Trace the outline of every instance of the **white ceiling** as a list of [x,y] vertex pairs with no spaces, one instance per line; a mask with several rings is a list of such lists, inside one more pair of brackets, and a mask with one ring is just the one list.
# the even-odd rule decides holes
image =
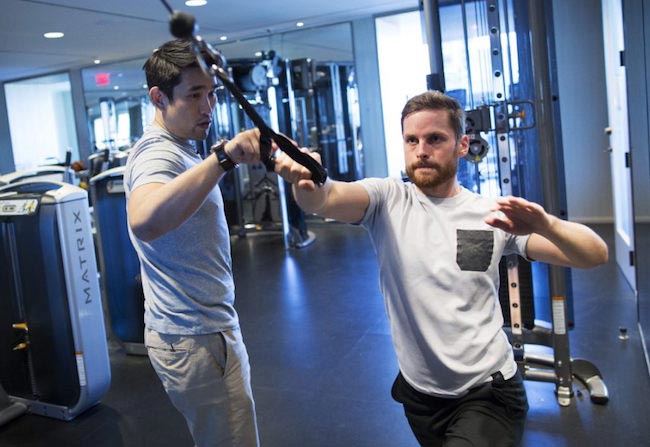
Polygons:
[[[168,29],[169,13],[159,0],[1,0],[0,5],[0,82],[69,69],[93,66],[93,59],[101,59],[103,63],[140,58],[140,62],[159,44],[171,38]],[[296,21],[303,21],[306,28],[336,23],[368,16],[418,7],[418,0],[209,0],[206,6],[195,8],[186,7],[183,0],[167,0],[172,8],[187,11],[194,15],[200,27],[199,32],[208,42],[220,42],[219,37],[226,34],[229,42],[255,37],[269,36],[294,29]],[[325,50],[336,51],[337,42],[333,34],[311,43]],[[63,31],[65,38],[53,40],[42,38],[46,31]]]

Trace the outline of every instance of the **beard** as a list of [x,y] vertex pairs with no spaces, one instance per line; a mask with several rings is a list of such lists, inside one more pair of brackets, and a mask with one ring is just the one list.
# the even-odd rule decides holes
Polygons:
[[[417,186],[421,189],[435,188],[446,183],[456,176],[457,168],[457,164],[452,162],[444,166],[434,163],[416,162],[406,167],[406,173],[409,179]],[[417,168],[429,168],[433,170],[425,173]]]

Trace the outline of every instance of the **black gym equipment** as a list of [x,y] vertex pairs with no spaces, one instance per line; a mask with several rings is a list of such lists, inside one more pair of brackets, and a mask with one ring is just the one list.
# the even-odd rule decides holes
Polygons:
[[104,171],[90,179],[90,192],[93,205],[93,216],[95,224],[102,293],[105,311],[108,317],[110,334],[124,347],[127,354],[146,355],[144,344],[144,298],[141,281],[139,260],[129,238],[126,211],[126,201],[123,180],[125,167],[121,166]]
[[110,387],[110,368],[88,204],[87,193],[81,188],[61,182],[23,181],[0,188],[0,309],[0,383],[8,395],[8,403],[2,394],[0,405],[14,415],[21,409],[15,403],[24,405],[29,412],[63,420],[70,420],[97,403]]
[[10,398],[2,386],[0,384],[0,426],[1,426],[18,417],[26,413],[28,408],[24,403],[15,400]]

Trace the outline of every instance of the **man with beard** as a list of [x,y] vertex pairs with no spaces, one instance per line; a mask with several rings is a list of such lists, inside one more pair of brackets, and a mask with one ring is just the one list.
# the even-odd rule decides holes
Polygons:
[[518,446],[522,436],[528,407],[525,389],[508,340],[502,328],[504,322],[498,299],[499,277],[498,265],[502,256],[516,253],[529,259],[571,267],[588,268],[607,262],[608,247],[594,232],[582,225],[562,220],[548,214],[537,204],[515,197],[492,199],[475,194],[461,186],[456,178],[458,160],[468,152],[468,138],[464,133],[464,114],[457,101],[439,92],[427,92],[410,99],[401,113],[405,161],[410,184],[398,179],[365,179],[350,183],[328,180],[322,188],[315,187],[307,171],[283,155],[278,156],[276,169],[291,182],[298,204],[306,211],[345,222],[362,224],[369,232],[377,254],[380,270],[380,282],[400,370],[392,388],[392,397],[403,405],[406,417],[419,443],[424,446]]

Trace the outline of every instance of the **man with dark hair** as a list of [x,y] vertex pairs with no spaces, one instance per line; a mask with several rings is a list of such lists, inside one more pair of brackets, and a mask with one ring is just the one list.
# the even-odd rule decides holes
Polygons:
[[468,137],[464,133],[464,113],[455,100],[439,92],[427,92],[409,100],[402,112],[402,127],[406,171],[412,183],[405,183],[400,179],[365,179],[350,183],[329,180],[319,189],[309,178],[309,172],[282,154],[277,159],[276,170],[292,183],[297,202],[306,211],[345,222],[359,223],[369,231],[377,253],[380,271],[380,282],[399,368],[392,390],[392,397],[403,405],[406,417],[419,443],[424,446],[513,446],[520,444],[528,407],[525,389],[506,335],[502,329],[504,322],[498,299],[499,277],[498,264],[503,255],[516,253],[529,259],[571,267],[590,268],[608,261],[607,244],[586,226],[562,220],[547,214],[540,205],[515,197],[492,199],[475,194],[461,186],[456,178],[458,160],[468,152]]
[[177,40],[166,43],[153,53],[144,65],[151,100],[156,109],[153,123],[131,150],[126,166],[125,177],[129,234],[140,260],[142,281],[145,298],[145,342],[150,360],[174,406],[183,414],[197,446],[259,446],[254,402],[251,389],[249,360],[239,327],[238,315],[233,306],[235,293],[231,265],[230,242],[221,193],[216,183],[239,163],[259,163],[259,131],[255,129],[243,132],[217,146],[214,155],[201,160],[192,141],[207,138],[216,101],[217,80],[202,73],[188,41]]

